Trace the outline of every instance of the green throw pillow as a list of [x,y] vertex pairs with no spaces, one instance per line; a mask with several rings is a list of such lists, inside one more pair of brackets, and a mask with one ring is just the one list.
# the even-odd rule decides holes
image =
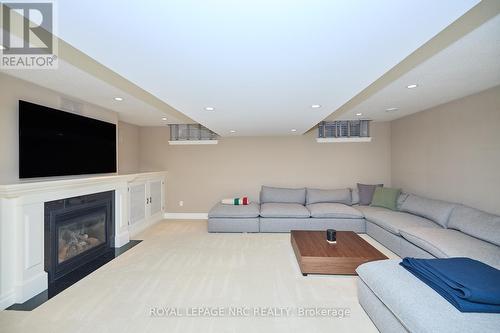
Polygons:
[[375,190],[372,201],[371,206],[381,207],[386,208],[393,210],[397,210],[397,200],[401,192],[401,189],[388,188],[382,187],[377,187]]

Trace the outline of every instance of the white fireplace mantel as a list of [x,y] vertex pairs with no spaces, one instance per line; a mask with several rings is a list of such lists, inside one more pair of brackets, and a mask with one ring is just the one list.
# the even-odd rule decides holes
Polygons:
[[162,177],[166,176],[166,172],[149,172],[147,173],[143,173],[119,175],[113,175],[93,177],[77,178],[53,180],[45,180],[30,182],[21,181],[16,183],[4,185],[0,185],[0,198],[12,198],[30,194],[35,194],[41,192],[54,191],[68,189],[85,186],[121,182],[129,183],[137,181],[150,179],[156,177]]
[[155,222],[161,219],[164,209],[162,204],[162,212],[138,225],[129,226],[129,185],[151,181],[161,181],[163,185],[166,180],[166,172],[143,173],[122,175],[115,175],[28,182],[19,182],[14,184],[0,185],[0,310],[16,303],[21,303],[47,289],[47,274],[44,270],[44,206],[45,202],[108,191],[115,191],[115,231],[114,246],[119,247],[129,242],[130,237]]

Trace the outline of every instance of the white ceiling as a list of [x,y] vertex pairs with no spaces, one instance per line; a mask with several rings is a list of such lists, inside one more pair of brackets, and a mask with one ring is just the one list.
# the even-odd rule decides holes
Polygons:
[[[475,5],[479,0],[348,1],[312,0],[282,1],[275,0],[163,1],[146,0],[126,4],[123,0],[87,0],[76,3],[72,1],[58,1],[57,15],[59,36],[77,48],[188,116],[222,135],[229,135],[231,128],[237,131],[234,135],[288,135],[293,127],[297,134],[303,133],[330,114]],[[217,109],[213,112],[204,111],[205,106],[212,106]],[[320,109],[310,109],[311,104],[322,104]]]
[[[361,118],[366,118],[381,121],[388,121],[439,105],[495,86],[500,85],[500,15],[498,15],[418,66],[390,84],[357,106],[337,118],[334,114],[328,118],[343,120]],[[418,84],[418,88],[410,89],[405,88],[411,84]],[[398,111],[385,111],[389,108],[398,108]],[[362,116],[355,115],[362,112]]]
[[[65,97],[73,100],[77,102],[86,102],[111,110],[118,112],[120,120],[142,126],[156,126],[168,123],[176,123],[180,121],[169,115],[166,121],[162,121],[162,117],[166,116],[166,114],[137,98],[132,96],[105,82],[69,64],[63,60],[59,59],[58,70],[10,70],[2,69],[0,72],[25,80],[50,89],[60,93]],[[114,100],[114,97],[120,97],[124,100],[120,102]]]

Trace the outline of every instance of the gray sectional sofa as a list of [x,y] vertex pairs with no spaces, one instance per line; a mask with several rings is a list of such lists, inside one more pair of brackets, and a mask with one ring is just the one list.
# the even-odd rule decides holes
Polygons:
[[359,206],[358,209],[363,212],[366,222],[366,233],[401,257],[435,258],[458,257],[469,257],[483,262],[500,269],[500,217],[472,208],[463,205],[425,198],[409,194],[401,194],[398,205],[398,211],[392,211],[388,209],[368,206]]
[[486,263],[494,267],[500,268],[500,217],[458,204],[403,193],[399,196],[396,211],[385,208],[359,205],[357,191],[349,189],[326,190],[305,188],[294,189],[278,188],[263,186],[260,195],[260,204],[254,203],[247,206],[237,206],[218,204],[209,212],[208,232],[288,232],[292,230],[325,230],[329,228],[353,231],[367,234],[401,257],[440,258],[463,256],[472,258]]
[[[463,205],[425,198],[410,194],[401,194],[397,201],[397,211],[379,207],[357,205],[359,199],[356,190],[278,189],[263,186],[260,197],[261,203],[244,208],[218,205],[209,213],[208,228],[209,232],[287,232],[293,229],[310,230],[324,230],[328,228],[353,231],[367,234],[401,257],[432,258],[467,257],[481,261],[500,270],[500,217]],[[497,332],[500,325],[500,314],[461,313],[430,288],[399,265],[400,260],[384,260],[367,263],[358,267],[358,297],[360,303],[374,323],[381,332]]]
[[365,233],[365,221],[362,212],[353,207],[352,195],[350,188],[334,190],[306,189],[307,188],[294,189],[278,188],[263,186],[260,195],[260,204],[252,204],[250,208],[246,206],[234,206],[218,204],[208,213],[208,232],[288,232],[292,230],[324,230],[331,228],[338,230],[346,230]]

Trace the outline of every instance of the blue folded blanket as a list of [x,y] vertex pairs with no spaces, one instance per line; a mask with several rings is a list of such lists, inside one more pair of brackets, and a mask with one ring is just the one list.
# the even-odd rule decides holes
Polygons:
[[496,269],[481,262],[468,258],[424,259],[404,258],[400,265],[402,266],[437,292],[454,306],[461,312],[477,312],[500,313],[500,270]]

